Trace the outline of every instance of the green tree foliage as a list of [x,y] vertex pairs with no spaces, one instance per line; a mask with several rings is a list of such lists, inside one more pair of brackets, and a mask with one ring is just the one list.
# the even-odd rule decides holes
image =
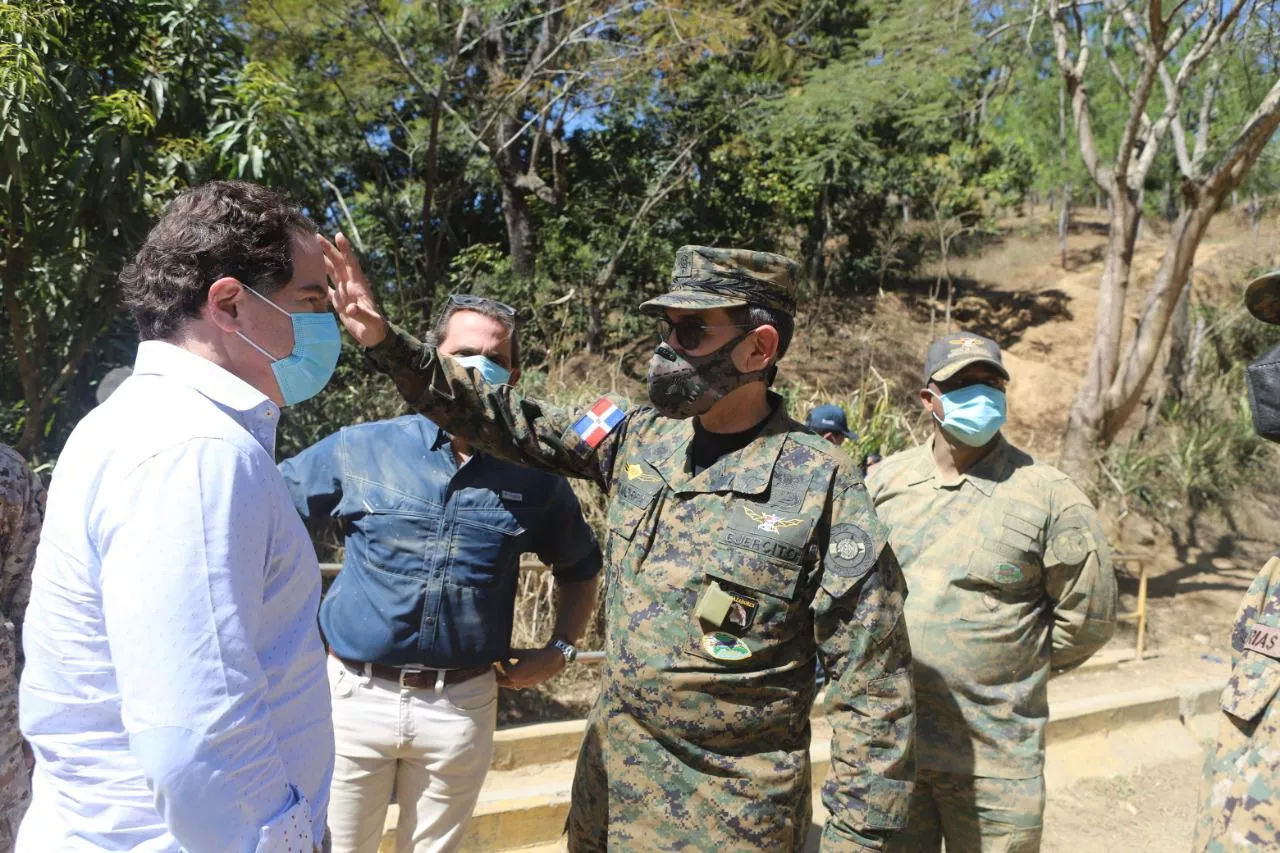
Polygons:
[[[674,250],[683,243],[737,244],[789,253],[805,262],[802,311],[831,296],[912,278],[924,257],[943,255],[935,305],[944,308],[946,256],[1027,196],[1086,186],[1043,3],[949,0],[927,6],[903,0],[591,0],[550,4],[526,0],[165,0],[0,0],[0,187],[0,312],[6,333],[0,343],[0,437],[47,458],[90,404],[97,377],[132,358],[132,327],[120,310],[116,276],[165,202],[184,187],[219,175],[260,181],[290,193],[327,232],[342,230],[355,242],[392,318],[421,332],[445,294],[459,290],[495,296],[522,308],[526,369],[593,351],[628,369],[648,340],[647,322],[633,307],[664,285]],[[347,422],[396,413],[400,402],[349,352],[329,390],[291,414],[281,441],[286,453]],[[1118,28],[1087,78],[1102,157],[1127,113],[1116,81],[1134,73],[1140,62]],[[1216,64],[1215,128],[1236,126],[1269,87],[1262,61],[1242,49]],[[1166,203],[1178,172],[1171,148],[1153,170],[1145,206],[1153,212]],[[1194,150],[1203,82],[1184,98],[1184,127]],[[1211,128],[1203,144],[1209,161],[1228,140]],[[1080,6],[1095,31],[1105,24],[1094,3]],[[1268,193],[1273,168],[1243,190]]]
[[226,27],[223,8],[200,0],[0,2],[0,191],[0,283],[5,334],[0,337],[0,435],[36,457],[53,451],[91,396],[91,386],[111,365],[130,361],[132,332],[120,309],[116,277],[165,201],[180,187],[221,172],[219,158],[233,149],[217,145],[211,122],[220,115],[240,117],[242,109],[224,105],[248,94],[252,70],[241,63],[240,41]]

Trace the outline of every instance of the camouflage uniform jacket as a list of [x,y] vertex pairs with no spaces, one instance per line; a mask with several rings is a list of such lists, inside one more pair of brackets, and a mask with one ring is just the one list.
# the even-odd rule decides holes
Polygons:
[[29,786],[17,718],[18,685],[22,662],[20,641],[22,624],[31,590],[31,577],[44,511],[45,489],[19,454],[0,444],[0,850],[12,842],[11,833],[29,798]]
[[1049,669],[1077,666],[1103,645],[1114,632],[1116,584],[1098,515],[1084,494],[1067,476],[1019,451],[1000,437],[989,453],[954,483],[943,483],[935,467],[931,442],[886,459],[870,473],[867,484],[879,517],[889,527],[890,543],[900,559],[910,592],[906,610],[913,651],[918,708],[917,763],[922,770],[1011,779],[1035,777],[1042,772]]
[[1233,670],[1219,702],[1223,712],[1218,739],[1206,762],[1194,848],[1197,853],[1229,853],[1233,851],[1280,850],[1280,703],[1275,700],[1280,687],[1280,556],[1271,558],[1251,585],[1238,612],[1232,633]]
[[18,679],[21,673],[22,658],[20,641],[22,624],[31,592],[31,577],[45,506],[45,490],[41,482],[18,453],[4,445],[0,445],[0,699],[16,707]]
[[[790,420],[775,395],[775,413],[755,441],[694,476],[687,463],[692,421],[664,419],[647,407],[614,414],[607,399],[598,405],[615,424],[609,431],[582,429],[579,415],[524,398],[508,386],[486,386],[478,375],[397,331],[369,354],[392,377],[407,400],[443,428],[514,462],[592,481],[608,493],[606,653],[600,698],[591,714],[575,778],[568,834],[572,850],[799,850],[810,824],[809,716],[815,696],[815,656],[830,675],[825,711],[834,729],[831,770],[822,796],[831,816],[825,828],[823,846],[841,850],[877,849],[885,835],[903,825],[912,778],[913,703],[901,573],[852,460]],[[715,586],[732,601],[723,621],[707,624],[694,614]]]

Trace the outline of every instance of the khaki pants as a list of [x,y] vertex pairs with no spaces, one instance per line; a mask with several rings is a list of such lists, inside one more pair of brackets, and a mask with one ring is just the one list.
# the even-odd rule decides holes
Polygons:
[[328,670],[333,703],[336,755],[328,818],[333,853],[376,853],[393,791],[399,807],[396,853],[443,853],[458,850],[465,826],[474,808],[490,762],[496,725],[497,685],[492,673],[443,687],[438,694],[434,688],[401,688],[397,682],[370,677],[330,656]]
[[909,804],[907,826],[886,845],[884,853],[939,853],[944,840],[947,853],[1038,853],[1040,848],[1045,797],[1043,776],[1026,779],[1004,779],[968,776],[920,770]]

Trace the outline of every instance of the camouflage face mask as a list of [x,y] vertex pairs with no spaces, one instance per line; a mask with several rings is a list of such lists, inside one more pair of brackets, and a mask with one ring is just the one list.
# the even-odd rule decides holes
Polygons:
[[683,356],[665,342],[659,344],[650,361],[648,371],[648,389],[650,400],[659,413],[669,418],[684,419],[705,413],[731,391],[747,383],[761,379],[767,371],[740,372],[732,361],[733,348],[753,332],[747,332],[734,338],[713,352],[699,356]]

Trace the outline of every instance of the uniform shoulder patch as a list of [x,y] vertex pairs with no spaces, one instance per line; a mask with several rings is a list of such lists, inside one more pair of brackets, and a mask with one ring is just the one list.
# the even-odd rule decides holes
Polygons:
[[1095,548],[1091,531],[1086,527],[1072,527],[1057,534],[1050,544],[1051,550],[1061,564],[1066,565],[1077,565],[1083,562]]
[[603,396],[574,423],[573,430],[587,446],[594,449],[625,419],[625,411],[608,398]]
[[826,557],[827,569],[839,577],[850,578],[858,577],[866,573],[874,563],[876,556],[873,540],[869,534],[859,526],[849,523],[836,524],[831,530]]

